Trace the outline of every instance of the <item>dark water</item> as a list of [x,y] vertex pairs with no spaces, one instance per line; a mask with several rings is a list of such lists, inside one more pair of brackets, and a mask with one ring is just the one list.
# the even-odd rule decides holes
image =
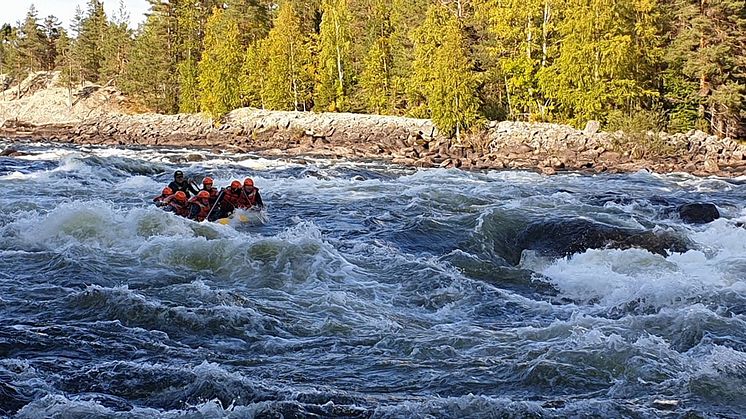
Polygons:
[[[0,416],[77,418],[350,417],[358,418],[609,417],[742,417],[746,412],[746,241],[743,182],[648,174],[544,177],[526,172],[467,173],[454,170],[413,170],[373,163],[267,160],[247,155],[217,155],[194,151],[83,148],[27,143],[18,147],[29,156],[0,159],[0,383]],[[223,225],[188,222],[149,205],[177,168],[199,178],[210,174],[220,186],[251,175],[269,207],[265,225]],[[679,221],[675,208],[686,201],[715,203],[724,217],[706,226],[688,226]]]

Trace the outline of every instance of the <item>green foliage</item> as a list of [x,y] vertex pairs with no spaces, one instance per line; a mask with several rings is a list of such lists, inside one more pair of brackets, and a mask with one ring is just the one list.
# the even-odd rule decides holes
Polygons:
[[654,25],[655,17],[651,15],[656,10],[647,7],[656,0],[632,2],[618,0],[569,0],[566,5],[565,15],[557,30],[562,39],[556,61],[540,77],[540,86],[547,96],[556,101],[562,116],[580,125],[591,119],[602,119],[611,110],[632,110],[656,95],[644,78],[643,63],[653,60],[660,54],[655,42],[646,38],[655,33],[649,26]]
[[666,157],[673,156],[678,150],[664,138],[660,133],[666,129],[666,118],[661,111],[638,109],[630,112],[625,112],[618,110],[611,111],[608,115],[607,120],[606,131],[616,131],[614,143],[615,149],[621,152],[630,152],[634,158],[653,157]]
[[32,4],[18,33],[17,38],[17,48],[19,59],[18,64],[21,69],[28,71],[35,71],[47,69],[47,39],[39,23],[36,9]]
[[392,62],[391,67],[391,90],[390,95],[395,113],[406,113],[423,116],[422,97],[416,90],[411,89],[410,81],[412,76],[415,51],[414,44],[414,32],[421,26],[425,19],[423,11],[428,9],[432,0],[391,0],[390,20],[391,32],[389,42]]
[[344,111],[347,107],[349,85],[351,76],[348,71],[350,60],[350,17],[348,9],[347,0],[322,0],[322,18],[320,26],[318,60],[318,76],[315,94],[315,101],[320,110],[337,111]]
[[133,47],[132,33],[127,25],[128,17],[123,10],[119,13],[124,13],[115,21],[108,24],[106,28],[103,40],[100,45],[103,58],[101,64],[99,80],[103,83],[111,83],[115,85],[120,85],[120,79],[123,74]]
[[104,60],[104,53],[103,44],[107,34],[108,26],[108,21],[104,11],[103,2],[99,0],[89,0],[86,13],[80,22],[80,26],[75,45],[76,51],[75,55],[80,65],[81,79],[93,82],[98,82],[100,78],[101,67]]
[[265,100],[263,96],[266,92],[267,78],[266,65],[265,67],[267,43],[263,40],[254,43],[247,48],[246,53],[244,57],[240,79],[240,87],[241,103],[247,106],[251,106],[259,108],[265,108]]
[[724,136],[735,136],[742,135],[746,129],[741,111],[746,105],[744,90],[746,83],[746,45],[743,41],[746,36],[746,2],[739,0],[724,0],[703,2],[691,0],[675,0],[672,8],[676,35],[666,57],[667,61],[677,77],[689,83],[692,88],[691,93],[697,96],[698,127],[708,122],[711,131]]
[[[477,22],[486,28],[486,40],[480,59],[488,65],[484,80],[490,87],[485,92],[500,91],[496,99],[501,102],[493,105],[496,109],[503,108],[510,119],[547,120],[554,107],[554,101],[541,90],[540,83],[542,73],[547,71],[557,58],[560,42],[557,26],[561,21],[565,2],[557,0],[483,0],[476,9]],[[496,98],[487,98],[493,102]]]
[[205,48],[201,59],[198,65],[199,71],[200,105],[211,117],[217,120],[230,111],[241,105],[241,89],[238,70],[241,66],[243,58],[241,52],[240,35],[237,22],[231,18],[231,16],[221,9],[215,8],[212,15],[207,21],[205,37]]
[[434,123],[443,134],[454,135],[460,140],[460,133],[477,121],[479,104],[476,94],[478,80],[472,69],[472,64],[469,59],[463,32],[459,20],[446,7],[435,5],[428,9],[426,20],[416,34],[415,43],[415,59],[412,84],[419,87],[418,92],[426,101],[427,107]]
[[264,52],[267,64],[266,73],[266,82],[262,87],[263,104],[269,109],[282,110],[293,110],[304,109],[306,104],[311,97],[313,85],[312,60],[309,46],[310,40],[303,34],[299,18],[296,14],[291,3],[286,3],[281,6],[273,28],[264,43]]
[[194,113],[199,112],[200,108],[199,99],[199,78],[198,67],[193,57],[189,56],[177,64],[179,80],[179,112],[184,113]]
[[365,100],[366,109],[374,113],[387,113],[390,101],[391,77],[390,69],[391,67],[391,56],[387,41],[387,38],[382,37],[370,47],[364,61],[364,66],[360,78],[360,83]]
[[225,4],[226,19],[234,21],[237,25],[239,36],[239,42],[242,47],[246,47],[253,42],[262,39],[267,35],[270,25],[271,20],[267,6],[269,4],[261,0],[227,0],[220,2],[218,6]]
[[175,78],[173,57],[164,46],[163,42],[169,29],[168,17],[158,13],[152,13],[146,20],[140,30],[130,54],[129,60],[120,81],[120,86],[123,91],[140,100],[146,106],[158,112],[171,113],[177,109],[176,95],[177,87]]
[[[68,35],[53,16],[40,23],[34,8],[18,27],[4,26],[0,35],[0,72],[9,73],[17,80],[31,70],[60,69],[63,86],[89,82],[112,83],[158,112],[206,112],[217,118],[239,105],[278,109],[305,109],[402,114],[433,119],[443,133],[458,135],[484,117],[583,124],[591,118],[632,131],[648,125],[647,112],[666,116],[665,127],[672,132],[697,128],[724,136],[745,136],[746,126],[746,0],[362,0],[147,0],[151,6],[145,23],[134,33],[127,28],[124,8],[109,22],[101,0],[87,0],[84,10],[77,8]],[[648,144],[646,137],[634,134],[626,140]]]
[[50,71],[54,69],[56,64],[58,54],[60,49],[58,45],[59,40],[65,31],[62,27],[60,21],[54,16],[50,15],[44,19],[43,28],[44,52],[42,60],[44,69]]
[[72,86],[80,81],[78,78],[79,72],[79,68],[73,57],[73,48],[72,41],[63,29],[57,42],[57,50],[58,52],[55,66],[60,72],[60,81],[61,85],[66,86],[71,95]]

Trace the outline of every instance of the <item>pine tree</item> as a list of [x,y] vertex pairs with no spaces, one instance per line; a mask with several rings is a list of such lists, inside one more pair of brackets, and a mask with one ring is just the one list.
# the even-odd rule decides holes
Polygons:
[[72,41],[65,30],[62,29],[56,45],[57,51],[55,66],[60,72],[60,83],[68,89],[68,106],[71,106],[73,101],[72,96],[72,89],[74,84],[78,82],[77,78],[78,72],[77,63],[75,63],[73,55],[73,48]]
[[[15,67],[16,69],[17,53],[17,47],[16,30],[9,24],[3,24],[0,28],[0,74],[9,74],[12,78]],[[5,86],[0,86],[1,88]]]
[[666,57],[670,67],[671,80],[679,80],[678,84],[670,82],[669,86],[688,86],[689,93],[679,94],[679,98],[692,98],[697,106],[698,127],[709,126],[714,133],[723,136],[739,136],[746,132],[746,121],[743,110],[746,106],[746,29],[746,2],[739,0],[715,0],[711,1],[677,0],[672,4],[675,11],[675,39]]
[[308,71],[311,64],[311,55],[308,45],[309,41],[302,32],[300,20],[289,2],[281,6],[273,28],[266,39],[267,79],[263,93],[264,104],[268,109],[285,110],[294,110],[305,109],[306,104],[311,97],[312,91],[312,74]]
[[59,50],[58,43],[62,33],[64,31],[59,20],[55,16],[51,15],[45,18],[43,26],[43,32],[45,41],[43,59],[43,68],[48,71],[52,71],[55,67]]
[[80,27],[75,44],[77,58],[80,63],[82,79],[97,83],[100,79],[101,66],[104,59],[102,48],[104,42],[107,34],[108,21],[104,11],[103,2],[99,0],[89,0],[86,14],[80,23]]
[[204,50],[199,66],[200,103],[202,109],[208,113],[211,117],[217,120],[230,111],[241,105],[241,97],[240,76],[239,72],[242,62],[240,34],[237,23],[223,10],[216,8],[207,23],[205,37]]
[[36,9],[32,4],[28,11],[25,19],[18,33],[18,52],[20,60],[19,64],[22,70],[27,71],[36,71],[46,69],[47,39],[39,23]]
[[347,0],[322,0],[322,17],[319,36],[318,71],[318,77],[315,100],[316,104],[323,110],[336,111],[346,110],[350,75],[348,71],[351,38],[349,32],[350,18],[347,6]]
[[132,96],[141,100],[144,105],[155,111],[166,113],[171,113],[177,111],[177,88],[174,70],[173,58],[169,49],[164,47],[164,39],[168,38],[169,28],[168,18],[157,11],[149,15],[141,28],[136,38],[123,74],[119,82],[121,89]]
[[116,16],[107,25],[104,38],[101,44],[102,55],[103,57],[101,64],[100,75],[100,80],[105,83],[112,83],[118,86],[121,78],[124,74],[131,50],[133,46],[132,33],[128,26],[129,19],[129,15],[122,0],[120,0],[119,10]]

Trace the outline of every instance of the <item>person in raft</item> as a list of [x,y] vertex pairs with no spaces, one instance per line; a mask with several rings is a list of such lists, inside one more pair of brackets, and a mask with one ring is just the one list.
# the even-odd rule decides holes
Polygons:
[[205,191],[209,193],[210,201],[211,206],[215,204],[218,198],[220,192],[217,188],[213,186],[213,179],[210,177],[205,177],[202,182],[203,186],[201,191]]
[[189,217],[189,207],[187,198],[186,194],[182,191],[177,191],[176,193],[166,198],[162,207],[165,211],[169,212],[173,212],[177,215],[184,217]]
[[153,201],[156,206],[161,207],[166,205],[165,201],[169,196],[173,195],[173,192],[171,188],[167,187],[166,187],[162,190],[162,194],[153,198]]
[[254,185],[253,179],[249,178],[246,178],[243,183],[243,187],[241,188],[241,192],[237,207],[244,209],[250,209],[261,210],[264,205],[258,189]]
[[199,192],[189,181],[184,178],[184,174],[181,170],[177,170],[174,174],[174,180],[168,186],[174,193],[182,191],[186,194],[187,200],[192,194],[196,194]]
[[220,207],[220,214],[217,218],[222,218],[230,216],[236,208],[245,209],[254,209],[261,210],[264,205],[259,193],[259,189],[255,187],[252,179],[245,178],[243,185],[237,180],[232,181],[229,187],[222,190],[218,203]]
[[210,196],[209,192],[202,190],[196,196],[189,199],[188,203],[189,209],[189,213],[188,218],[199,222],[204,221],[207,217],[212,207],[210,203]]

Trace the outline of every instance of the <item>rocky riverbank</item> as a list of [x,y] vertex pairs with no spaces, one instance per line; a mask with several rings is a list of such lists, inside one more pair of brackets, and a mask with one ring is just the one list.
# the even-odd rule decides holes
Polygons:
[[697,131],[684,134],[646,133],[631,135],[598,131],[598,124],[591,122],[582,130],[558,124],[511,122],[490,122],[482,129],[459,142],[440,135],[430,120],[399,117],[336,113],[285,112],[244,108],[232,111],[222,123],[215,126],[202,115],[127,114],[121,108],[126,99],[110,88],[90,87],[76,91],[75,101],[59,99],[68,94],[66,89],[57,88],[27,89],[25,94],[3,94],[4,100],[0,100],[0,137],[22,140],[45,140],[86,144],[165,146],[252,152],[273,156],[323,156],[342,159],[379,159],[416,167],[453,167],[465,169],[528,169],[550,174],[560,171],[621,172],[648,170],[659,172],[686,172],[698,175],[739,176],[746,173],[745,147],[735,140],[722,139]]

